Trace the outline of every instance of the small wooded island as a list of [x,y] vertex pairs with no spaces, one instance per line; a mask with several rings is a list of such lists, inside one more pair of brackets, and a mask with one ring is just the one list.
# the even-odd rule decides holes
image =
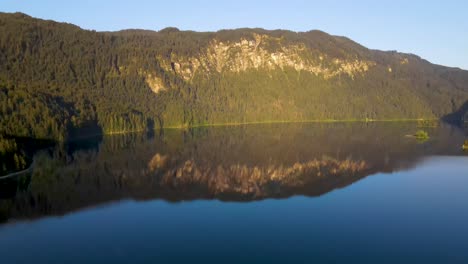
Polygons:
[[427,132],[423,130],[419,130],[415,133],[414,137],[419,140],[425,140],[429,139],[429,135],[428,132]]

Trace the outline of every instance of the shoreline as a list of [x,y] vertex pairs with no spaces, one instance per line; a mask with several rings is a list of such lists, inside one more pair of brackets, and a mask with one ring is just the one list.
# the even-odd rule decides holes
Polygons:
[[190,126],[166,126],[161,129],[186,129],[204,127],[211,127],[234,126],[248,125],[267,124],[286,124],[291,123],[289,124],[298,123],[363,123],[386,122],[390,123],[405,122],[432,121],[443,121],[440,119],[423,119],[418,119],[339,119],[309,120],[290,121],[284,120],[258,121],[244,122],[215,123],[194,125]]
[[[128,131],[106,132],[86,135],[66,140],[59,140],[43,138],[27,138],[33,140],[49,140],[55,143],[63,143],[74,142],[100,136],[107,136],[127,134],[146,132],[169,129],[170,130],[176,129],[181,130],[185,130],[197,128],[210,127],[224,127],[237,126],[250,125],[273,124],[310,124],[315,123],[319,124],[340,123],[396,123],[403,122],[401,123],[428,121],[437,121],[444,122],[443,120],[435,118],[429,119],[420,118],[416,119],[407,118],[409,119],[335,119],[313,120],[300,120],[296,121],[280,120],[259,121],[243,122],[216,123],[192,125],[163,126],[162,128],[156,128],[149,130],[134,130]],[[13,134],[8,136],[16,138]]]
[[9,178],[15,177],[28,172],[32,171],[34,165],[34,161],[29,167],[25,169],[20,171],[14,172],[4,175],[0,175],[0,180],[3,180]]

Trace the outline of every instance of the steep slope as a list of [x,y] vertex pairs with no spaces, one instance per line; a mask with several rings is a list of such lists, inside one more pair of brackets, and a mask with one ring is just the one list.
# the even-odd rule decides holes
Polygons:
[[[434,65],[414,55],[370,50],[344,37],[332,36],[320,31],[296,32],[278,30],[242,29],[199,33],[169,28],[159,31],[128,30],[116,32],[97,32],[83,30],[73,25],[35,19],[23,14],[2,14],[0,18],[0,133],[12,135],[47,138],[70,138],[96,133],[113,133],[173,126],[189,126],[219,123],[325,120],[330,119],[403,119],[448,117],[458,119],[465,114],[461,106],[468,100],[468,71]],[[35,103],[51,108],[38,115]]]

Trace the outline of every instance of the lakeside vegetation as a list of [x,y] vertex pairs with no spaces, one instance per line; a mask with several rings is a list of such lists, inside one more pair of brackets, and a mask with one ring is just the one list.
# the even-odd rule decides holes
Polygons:
[[418,120],[418,127],[421,128],[435,128],[439,126],[440,124],[440,120]]
[[[241,122],[220,123],[206,124],[201,124],[189,126],[185,125],[186,126],[177,126],[163,127],[169,129],[183,129],[205,127],[240,126],[245,125],[268,124],[283,124],[306,123],[360,123],[383,122],[416,122],[418,123],[425,120],[423,119],[401,119],[375,119],[371,120],[367,119],[346,119],[338,120],[334,119],[316,120],[273,120],[263,121]],[[434,121],[441,122],[437,119],[427,119],[427,121]]]
[[[0,117],[0,134],[62,141],[98,134],[112,134],[168,128],[184,128],[204,126],[300,122],[358,122],[403,121],[423,119],[439,119],[459,108],[468,100],[468,72],[430,64],[414,55],[391,52],[371,51],[348,39],[333,36],[317,31],[299,33],[287,31],[269,31],[258,29],[243,29],[204,33],[190,32],[168,29],[157,32],[133,30],[103,33],[83,30],[73,25],[31,18],[23,14],[0,14]],[[232,42],[247,39],[254,42],[256,33],[281,40],[277,43],[264,42],[267,52],[281,52],[289,45],[303,45],[315,56],[323,56],[322,67],[336,67],[333,59],[370,61],[376,64],[364,74],[353,76],[342,74],[329,78],[288,67],[250,69],[242,72],[220,71],[201,72],[186,80],[176,69],[174,57],[184,60],[205,56],[204,52],[213,40]],[[152,81],[163,87],[155,93]],[[299,53],[299,57],[310,61],[310,56]],[[460,120],[462,111],[453,117]]]
[[18,148],[17,144],[15,139],[7,139],[0,135],[0,177],[8,173],[25,169],[26,167],[26,161],[24,152]]

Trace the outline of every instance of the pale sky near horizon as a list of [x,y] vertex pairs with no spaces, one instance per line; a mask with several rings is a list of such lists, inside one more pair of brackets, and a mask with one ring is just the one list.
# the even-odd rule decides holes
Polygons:
[[348,37],[371,49],[392,50],[416,54],[434,63],[468,70],[468,1],[459,0],[433,1],[416,0],[412,1],[396,0],[391,1],[355,0],[330,1],[296,0],[281,1],[277,0],[246,0],[226,1],[204,0],[184,1],[180,0],[164,1],[138,0],[129,1],[119,0],[86,0],[76,1],[54,0],[0,0],[0,12],[22,12],[35,17],[75,24],[85,29],[91,29],[99,31],[112,31],[131,28],[158,30],[171,26],[183,30],[210,31],[246,27],[259,27],[269,29],[287,29],[295,31],[304,31],[318,29],[334,35],[340,35]]

